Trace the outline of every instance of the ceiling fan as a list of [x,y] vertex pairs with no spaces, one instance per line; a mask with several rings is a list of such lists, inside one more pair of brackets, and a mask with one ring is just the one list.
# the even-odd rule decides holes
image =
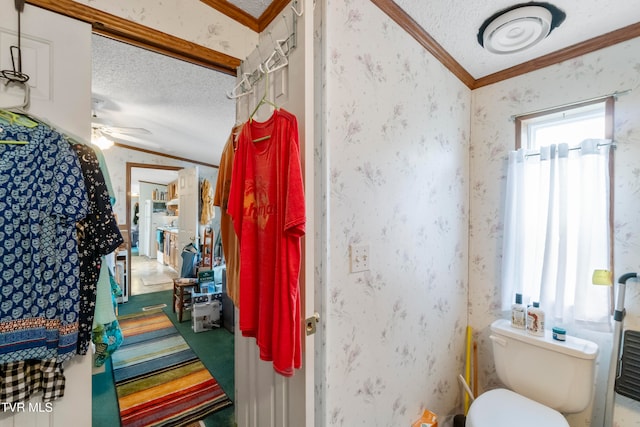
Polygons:
[[121,141],[129,144],[134,143],[146,145],[155,145],[148,141],[144,141],[138,137],[151,134],[149,130],[143,128],[129,127],[119,127],[106,125],[96,121],[94,116],[91,124],[92,128],[91,135],[91,142],[104,150],[110,148],[117,141]]
[[111,147],[115,141],[123,141],[129,143],[135,143],[145,145],[156,145],[147,140],[143,140],[141,137],[152,134],[150,130],[140,127],[118,126],[114,126],[110,120],[99,117],[96,111],[104,107],[105,101],[98,98],[92,98],[93,108],[91,114],[91,141],[96,145],[103,149]]
[[145,128],[139,127],[130,127],[112,126],[109,121],[103,120],[99,118],[94,114],[92,118],[91,127],[95,130],[106,136],[110,136],[118,138],[125,138],[128,136],[148,135],[152,133]]
[[140,136],[152,134],[149,130],[141,127],[132,127],[114,126],[110,120],[104,119],[98,116],[97,111],[104,108],[105,100],[98,98],[93,98],[92,101],[93,105],[91,125],[92,129],[92,139],[96,139],[102,136],[106,138],[130,140]]

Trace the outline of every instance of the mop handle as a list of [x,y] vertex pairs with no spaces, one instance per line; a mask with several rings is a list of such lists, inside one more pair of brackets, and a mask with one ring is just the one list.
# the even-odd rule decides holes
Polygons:
[[614,314],[615,325],[609,369],[607,389],[605,399],[605,411],[603,423],[604,427],[609,427],[613,426],[615,398],[614,389],[615,383],[615,379],[617,375],[621,336],[622,332],[622,324],[624,317],[624,302],[626,287],[626,282],[630,279],[637,278],[637,273],[626,273],[618,278],[618,292]]

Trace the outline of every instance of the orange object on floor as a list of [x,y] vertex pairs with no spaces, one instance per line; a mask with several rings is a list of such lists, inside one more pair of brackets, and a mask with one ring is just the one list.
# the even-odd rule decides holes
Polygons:
[[425,410],[420,418],[413,423],[411,427],[437,427],[438,423],[437,422],[437,415],[432,412],[428,410]]

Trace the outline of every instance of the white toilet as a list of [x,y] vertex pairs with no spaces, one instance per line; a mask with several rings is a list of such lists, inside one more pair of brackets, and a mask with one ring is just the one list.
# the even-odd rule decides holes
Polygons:
[[575,413],[583,411],[591,402],[594,392],[595,370],[598,347],[595,343],[567,335],[566,341],[554,340],[550,331],[546,331],[544,338],[531,335],[524,330],[512,328],[508,319],[498,319],[491,326],[491,336],[494,358],[497,373],[500,380],[509,390],[502,388],[485,392],[474,400],[467,414],[465,427],[569,427],[568,423],[561,413]]

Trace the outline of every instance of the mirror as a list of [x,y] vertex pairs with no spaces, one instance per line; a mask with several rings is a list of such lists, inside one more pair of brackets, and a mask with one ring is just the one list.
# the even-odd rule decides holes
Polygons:
[[[171,289],[171,280],[179,275],[164,256],[164,234],[161,230],[176,226],[179,212],[176,205],[171,205],[171,200],[174,196],[168,187],[177,181],[180,167],[152,165],[137,163],[127,163],[127,213],[126,228],[128,237],[127,294],[129,296]],[[145,259],[136,265],[135,261]]]

